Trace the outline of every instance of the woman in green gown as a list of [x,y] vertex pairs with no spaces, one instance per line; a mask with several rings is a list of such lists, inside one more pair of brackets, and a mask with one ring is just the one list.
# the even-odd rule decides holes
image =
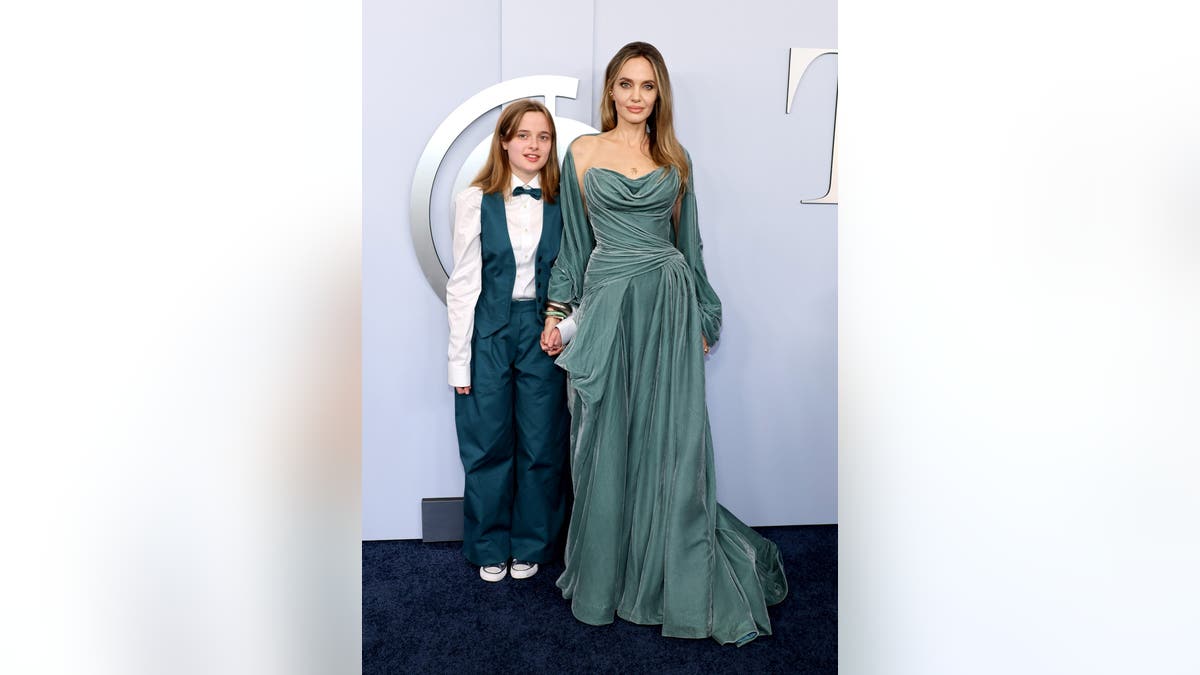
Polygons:
[[[772,632],[766,607],[784,599],[787,587],[778,548],[716,503],[713,450],[705,401],[704,356],[719,337],[721,303],[708,281],[702,257],[690,160],[674,136],[669,77],[660,52],[649,44],[637,42],[624,46],[608,64],[601,115],[603,133],[577,138],[565,158],[560,186],[564,232],[558,258],[551,274],[543,346],[568,373],[574,501],[565,551],[565,571],[557,582],[577,619],[596,626],[611,623],[615,615],[637,624],[661,624],[664,636],[691,638],[711,637],[724,644],[742,644]],[[577,306],[568,323],[577,331],[564,349],[558,323]]]

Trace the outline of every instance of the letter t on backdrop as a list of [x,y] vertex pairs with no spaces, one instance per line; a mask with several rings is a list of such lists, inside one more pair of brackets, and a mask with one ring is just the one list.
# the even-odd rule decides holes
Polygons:
[[[788,87],[786,113],[790,114],[793,106],[793,101],[801,80],[811,64],[818,58],[827,54],[837,55],[838,50],[834,49],[814,48],[791,48],[789,52]],[[838,170],[837,133],[837,107],[835,95],[834,124],[830,170],[830,177],[826,194],[820,198],[801,201],[805,204],[838,204],[838,196],[837,178]]]

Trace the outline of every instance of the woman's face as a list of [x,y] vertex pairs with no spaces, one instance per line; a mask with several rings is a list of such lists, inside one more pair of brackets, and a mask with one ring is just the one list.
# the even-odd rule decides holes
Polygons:
[[658,94],[658,84],[655,80],[653,67],[647,59],[639,56],[627,60],[621,67],[610,92],[615,105],[615,110],[619,119],[632,124],[644,124],[653,111]]
[[531,111],[523,114],[511,139],[500,144],[507,153],[512,172],[527,184],[547,163],[552,143],[552,134],[549,122],[543,112]]

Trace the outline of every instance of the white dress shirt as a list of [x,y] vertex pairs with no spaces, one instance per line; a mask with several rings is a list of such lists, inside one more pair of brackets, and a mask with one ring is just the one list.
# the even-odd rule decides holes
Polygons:
[[[455,196],[452,232],[454,267],[446,286],[449,325],[448,376],[450,386],[463,387],[470,385],[471,338],[473,334],[475,309],[481,290],[482,255],[481,250],[481,206],[483,194],[479,187],[473,185]],[[511,196],[512,189],[518,187],[539,188],[539,178],[535,175],[527,185],[514,175],[505,202],[505,212],[510,240],[516,265],[516,272],[511,297],[515,300],[534,300],[536,296],[536,255],[542,232],[543,202],[527,194]]]

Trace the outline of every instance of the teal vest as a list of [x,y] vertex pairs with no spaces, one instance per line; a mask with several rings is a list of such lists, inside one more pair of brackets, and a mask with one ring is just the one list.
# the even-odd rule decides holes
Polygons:
[[[482,257],[481,292],[476,304],[474,329],[477,337],[486,337],[498,331],[507,324],[515,279],[515,260],[509,236],[503,198],[499,192],[483,195],[481,206],[481,253]],[[542,231],[535,257],[535,289],[537,306],[544,309],[550,272],[559,250],[562,231],[560,204],[552,204],[543,199],[543,214]]]

